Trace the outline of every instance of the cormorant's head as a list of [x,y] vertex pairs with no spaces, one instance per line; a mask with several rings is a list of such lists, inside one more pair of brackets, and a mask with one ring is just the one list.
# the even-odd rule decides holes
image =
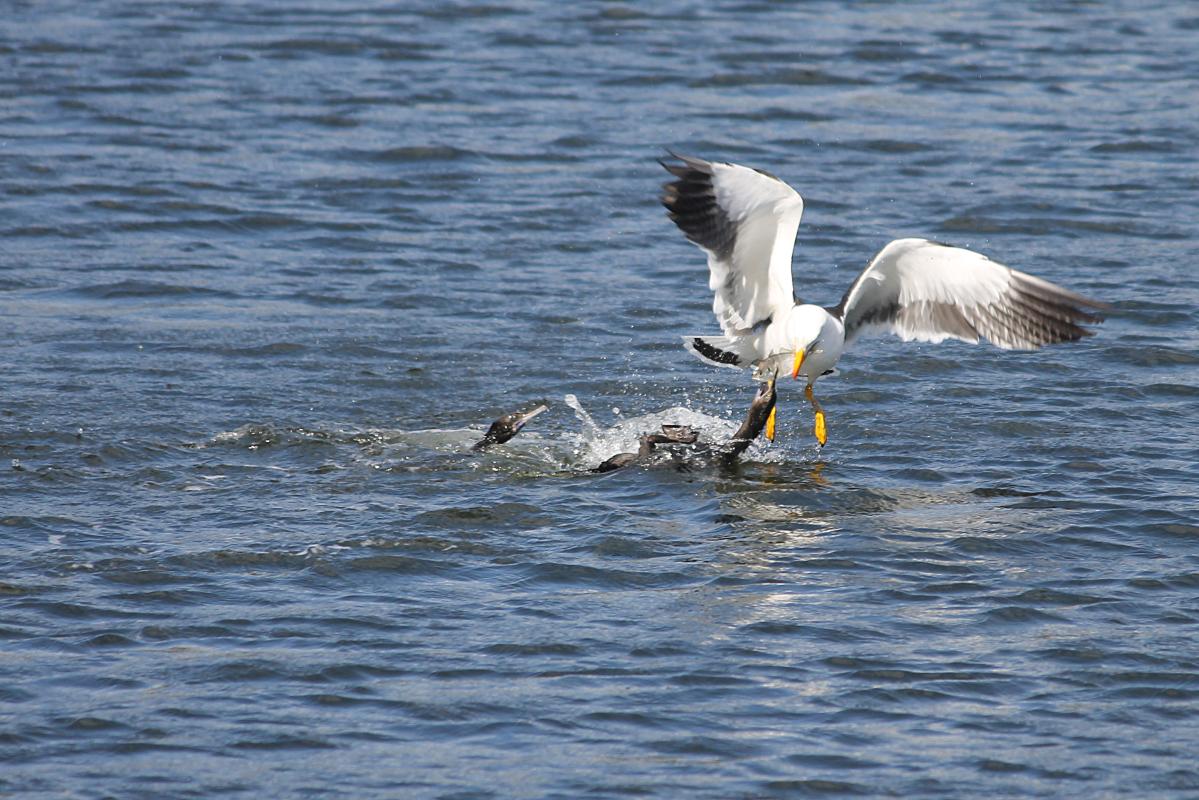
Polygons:
[[514,437],[528,422],[541,413],[547,410],[548,406],[544,404],[539,404],[533,408],[527,411],[508,414],[496,419],[491,425],[481,440],[474,445],[473,449],[481,450],[492,445],[506,442]]

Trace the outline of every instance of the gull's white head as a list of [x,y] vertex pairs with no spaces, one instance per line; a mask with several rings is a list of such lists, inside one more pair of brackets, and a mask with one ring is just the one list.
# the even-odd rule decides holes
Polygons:
[[791,375],[793,379],[798,378],[804,361],[812,352],[821,346],[821,338],[830,317],[823,307],[807,304],[795,306],[789,317],[786,329],[788,341],[794,352]]

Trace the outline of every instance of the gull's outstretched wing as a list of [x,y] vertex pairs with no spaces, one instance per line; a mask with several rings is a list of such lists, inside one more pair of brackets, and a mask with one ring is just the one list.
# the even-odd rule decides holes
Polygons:
[[1011,269],[975,252],[922,239],[899,239],[884,247],[855,281],[836,308],[828,310],[844,323],[846,346],[863,333],[889,331],[906,340],[941,342],[949,337],[976,344],[981,336],[1002,349],[1036,349],[1047,344],[1076,340],[1093,334],[1079,323],[1099,323],[1104,318],[1096,312],[1107,306],[1031,275]]
[[693,157],[676,156],[681,163],[660,162],[678,180],[665,184],[661,201],[685,236],[707,252],[710,274],[709,286],[715,294],[713,310],[726,336],[744,335],[794,303],[791,268],[792,251],[803,208],[802,198],[786,183],[766,173],[738,165],[705,161]]

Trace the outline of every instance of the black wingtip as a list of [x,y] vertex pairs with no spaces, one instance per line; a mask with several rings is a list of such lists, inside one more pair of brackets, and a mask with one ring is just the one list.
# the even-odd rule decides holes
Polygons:
[[689,240],[721,258],[729,257],[735,243],[736,229],[726,212],[718,205],[714,183],[714,172],[709,162],[703,160],[680,155],[668,149],[670,156],[678,159],[680,163],[658,162],[676,179],[663,184],[659,202],[667,209],[669,218],[680,228]]
[[[708,164],[701,159],[681,155],[667,148],[668,157],[675,159],[678,163],[671,163],[661,158],[656,160],[666,171],[676,178],[685,179],[697,172],[701,174],[709,174],[709,171],[703,168]],[[667,186],[672,184],[663,184]]]

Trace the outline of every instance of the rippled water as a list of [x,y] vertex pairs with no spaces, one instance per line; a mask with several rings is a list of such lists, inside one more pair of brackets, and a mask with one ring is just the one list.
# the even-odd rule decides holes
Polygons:
[[[1196,220],[1199,216],[1199,12],[1189,3],[908,4],[250,3],[7,3],[0,39],[0,320],[5,385],[0,396],[0,795],[78,797],[376,797],[1199,796],[1199,333]],[[683,240],[656,203],[663,148],[766,167],[793,184],[808,200],[797,252],[797,291],[830,305],[875,250],[895,236],[923,235],[967,246],[1115,305],[1094,339],[1033,354],[879,341],[857,347],[823,388],[831,444],[818,452],[797,387],[782,386],[779,442],[752,450],[740,468],[651,466],[596,477],[584,471],[662,421],[691,421],[712,437],[733,428],[754,392],[751,383],[691,360],[677,337],[713,329],[703,256]],[[543,398],[552,408],[511,444],[474,456],[468,447],[493,417]],[[588,429],[563,398],[570,393],[596,422]]]

